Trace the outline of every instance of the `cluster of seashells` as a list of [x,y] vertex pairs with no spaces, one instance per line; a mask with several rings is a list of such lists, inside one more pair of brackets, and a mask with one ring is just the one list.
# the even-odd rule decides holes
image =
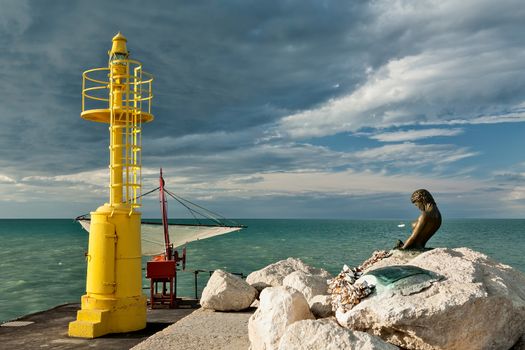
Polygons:
[[377,262],[391,255],[391,253],[384,251],[375,251],[372,256],[359,266],[355,268],[350,268],[345,264],[341,272],[333,279],[327,280],[328,286],[328,291],[331,295],[332,308],[334,311],[338,309],[344,312],[348,311],[373,292],[375,286],[364,281],[356,282],[362,275],[364,270],[368,268]]
[[381,251],[374,251],[371,257],[369,258],[361,264],[358,268],[363,271],[367,270],[369,268],[377,262],[388,257],[392,255],[393,254],[389,251],[379,250]]
[[345,264],[342,271],[334,278],[327,281],[328,285],[328,291],[331,295],[332,299],[332,309],[335,310],[340,309],[345,312],[351,309],[360,302],[360,300],[372,293],[374,286],[369,284],[365,281],[356,284],[357,279],[362,276],[362,271],[358,268],[351,269]]

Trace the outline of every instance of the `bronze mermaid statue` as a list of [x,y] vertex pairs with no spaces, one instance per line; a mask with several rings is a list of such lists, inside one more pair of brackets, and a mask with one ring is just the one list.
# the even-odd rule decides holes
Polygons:
[[400,240],[396,248],[403,249],[424,249],[427,242],[435,233],[440,227],[442,222],[442,218],[438,208],[431,194],[426,189],[418,189],[411,195],[411,201],[415,206],[421,210],[421,213],[417,220],[412,223],[412,234],[406,241],[404,245]]

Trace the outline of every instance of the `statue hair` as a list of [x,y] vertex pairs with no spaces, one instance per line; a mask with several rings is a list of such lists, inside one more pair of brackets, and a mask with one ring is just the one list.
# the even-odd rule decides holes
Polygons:
[[414,191],[411,197],[411,202],[414,203],[418,202],[420,203],[427,204],[431,204],[435,205],[436,204],[431,194],[425,189],[419,189],[415,191]]

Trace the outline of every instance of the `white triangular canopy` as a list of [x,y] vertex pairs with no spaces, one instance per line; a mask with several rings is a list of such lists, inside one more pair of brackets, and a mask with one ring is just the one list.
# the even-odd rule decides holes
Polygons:
[[[195,225],[178,225],[169,224],[170,234],[170,242],[176,248],[184,245],[193,241],[200,240],[213,237],[240,230],[244,227],[237,226],[217,226]],[[164,235],[163,226],[159,224],[141,223],[142,256],[151,256],[164,253],[165,249]],[[90,226],[90,219],[79,219],[77,220],[86,231],[89,232]]]

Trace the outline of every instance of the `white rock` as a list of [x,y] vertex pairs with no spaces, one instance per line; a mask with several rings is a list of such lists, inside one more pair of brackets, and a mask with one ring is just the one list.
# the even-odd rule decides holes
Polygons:
[[241,278],[231,274],[222,270],[216,270],[212,275],[202,293],[200,303],[203,308],[221,311],[236,311],[245,309],[249,307],[255,299],[257,295],[257,290],[251,286]]
[[310,275],[303,271],[295,271],[286,276],[283,281],[283,286],[291,287],[301,292],[305,297],[308,302],[316,295],[326,295],[328,286],[326,277],[319,275]]
[[287,258],[289,259],[279,261],[267,266],[263,269],[252,272],[247,276],[246,281],[260,291],[266,287],[271,286],[282,286],[284,278],[294,271],[302,271],[310,275],[317,275],[327,279],[333,278],[326,270],[322,269],[314,268],[306,264],[299,259],[293,258]]
[[408,262],[411,265],[432,271],[445,277],[445,279],[432,283],[430,287],[414,294],[406,295],[399,293],[375,293],[363,300],[351,310],[345,313],[337,311],[336,316],[340,324],[351,329],[366,331],[380,336],[383,340],[407,349],[509,349],[525,332],[525,275],[509,266],[495,262],[483,254],[464,248],[451,249],[439,248],[421,254]]
[[331,299],[331,295],[315,295],[309,302],[310,309],[313,315],[317,318],[324,318],[329,317],[334,315],[334,311],[332,310]]
[[391,255],[388,257],[377,261],[372,265],[364,270],[365,273],[370,270],[371,270],[386,266],[407,264],[407,263],[427,250],[404,250],[394,249],[389,251]]
[[248,332],[251,345],[251,350],[273,350],[278,348],[279,341],[287,326],[297,321],[315,318],[310,311],[307,302],[302,293],[287,287],[270,287],[265,289],[261,292],[260,299],[260,305],[256,312],[250,317],[248,325]]
[[280,341],[279,350],[310,350],[314,349],[325,350],[338,350],[342,349],[353,350],[394,350],[399,348],[387,343],[378,337],[359,331],[352,331],[341,327],[335,321],[327,319],[321,320],[310,320],[298,321],[287,327]]

